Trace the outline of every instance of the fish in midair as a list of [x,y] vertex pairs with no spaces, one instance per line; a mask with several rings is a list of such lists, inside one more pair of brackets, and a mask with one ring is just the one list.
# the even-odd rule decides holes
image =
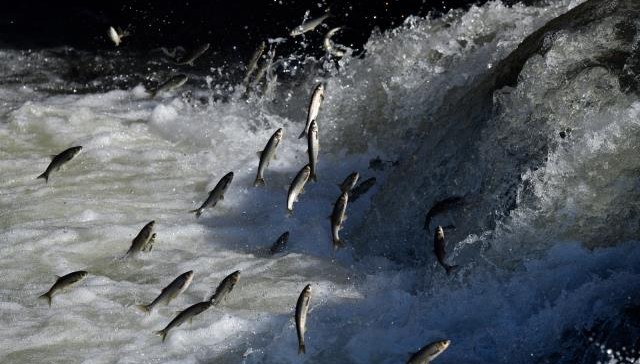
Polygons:
[[150,241],[152,245],[153,233],[153,229],[156,221],[151,221],[146,224],[132,241],[131,245],[129,249],[125,255],[125,257],[133,257],[138,254],[138,253],[147,249]]
[[350,195],[350,200],[351,202],[355,202],[360,196],[364,194],[375,185],[376,181],[376,177],[372,177],[362,182],[357,186],[351,190]]
[[436,228],[434,239],[434,252],[439,264],[445,269],[447,274],[452,273],[450,272],[458,266],[455,265],[453,266],[446,263],[445,240],[444,231],[441,225]]
[[339,185],[341,192],[349,192],[354,188],[358,181],[359,177],[359,173],[357,172],[353,172],[347,176],[343,182]]
[[167,80],[158,86],[154,90],[150,91],[151,97],[154,97],[161,92],[174,90],[184,85],[188,80],[188,76],[183,74],[179,74],[172,77]]
[[280,252],[284,250],[288,242],[289,236],[289,231],[287,231],[281,235],[273,244],[270,249],[270,254],[275,254]]
[[295,37],[303,34],[309,31],[313,30],[325,21],[330,15],[328,10],[326,13],[319,17],[305,22],[299,26],[295,28],[290,32],[290,36]]
[[213,295],[208,299],[214,305],[216,305],[222,301],[233,289],[237,283],[239,279],[240,271],[235,271],[223,279],[216,289]]
[[330,218],[331,220],[331,226],[333,245],[334,251],[340,247],[344,246],[344,242],[339,238],[339,232],[342,228],[344,222],[347,218],[346,214],[346,210],[349,197],[348,192],[343,192],[339,197],[334,205],[333,211]]
[[206,208],[211,208],[216,206],[217,202],[224,199],[224,195],[228,188],[234,176],[233,172],[229,172],[229,173],[222,177],[213,190],[211,190],[208,197],[204,203],[197,209],[191,211],[189,212],[195,213],[197,218],[200,217],[203,212]]
[[167,305],[174,299],[187,289],[191,283],[193,278],[193,271],[189,271],[182,274],[176,278],[167,286],[162,289],[160,294],[149,304],[145,305],[137,305],[136,307],[140,309],[143,313],[149,314],[158,303],[163,302]]
[[257,86],[263,77],[265,77],[273,64],[273,61],[275,57],[276,52],[274,47],[274,49],[271,49],[268,53],[269,58],[265,61],[264,61],[262,65],[258,70],[255,77],[251,83],[249,87],[253,89]]
[[307,120],[305,128],[299,136],[299,140],[300,139],[307,135],[312,121],[316,120],[319,113],[320,107],[324,99],[324,85],[320,82],[315,88],[313,92],[309,103]]
[[346,53],[340,46],[340,48],[335,46],[331,40],[331,38],[334,34],[340,30],[341,30],[341,27],[337,27],[328,31],[324,38],[324,40],[323,45],[326,51],[330,54],[337,57],[343,57]]
[[295,315],[295,319],[298,341],[298,353],[303,355],[306,351],[304,337],[306,330],[307,315],[308,311],[311,294],[311,285],[307,284],[302,291],[297,301]]
[[81,281],[87,277],[88,272],[84,271],[77,271],[68,274],[61,277],[57,277],[56,281],[50,289],[44,294],[38,297],[40,298],[47,299],[49,306],[51,306],[53,296],[57,293]]
[[149,239],[149,240],[145,246],[146,247],[143,247],[141,251],[144,252],[150,252],[152,249],[157,235],[155,234],[157,233],[153,233]]
[[279,127],[270,138],[264,149],[264,150],[258,152],[259,157],[260,159],[256,178],[254,182],[254,187],[261,186],[265,186],[264,176],[264,172],[270,163],[271,159],[277,159],[276,152],[277,148],[283,137],[283,129]]
[[317,125],[315,120],[312,120],[307,137],[308,137],[308,147],[309,165],[311,169],[310,177],[312,180],[317,181],[317,164],[319,149],[319,143],[318,130]]
[[192,321],[194,317],[200,314],[210,308],[214,304],[210,301],[206,301],[197,303],[178,313],[178,315],[162,330],[153,333],[162,337],[162,341],[164,342],[168,333],[172,328],[177,327],[187,321]]
[[189,53],[184,56],[179,60],[175,63],[178,65],[189,65],[193,66],[194,65],[194,61],[200,57],[210,48],[210,44],[206,43],[194,49]]
[[44,178],[47,184],[51,172],[57,171],[65,164],[71,160],[82,150],[82,146],[76,146],[67,149],[57,155],[53,155],[50,163],[46,169],[45,172],[38,176],[37,179]]
[[311,173],[311,168],[309,164],[307,164],[299,171],[293,180],[290,186],[288,191],[287,202],[287,211],[290,216],[293,212],[293,207],[294,203],[298,200],[298,196],[303,193],[305,184],[308,180]]
[[428,344],[415,353],[413,353],[409,360],[408,359],[407,364],[428,364],[441,354],[448,348],[450,344],[450,340],[440,340]]
[[115,28],[111,26],[108,31],[109,38],[114,42],[115,46],[119,46],[119,45],[122,41],[123,38],[129,35],[129,31],[125,30],[124,31],[120,29],[116,30]]
[[250,78],[253,73],[257,68],[258,62],[260,59],[266,48],[266,45],[264,41],[263,41],[256,50],[247,66],[246,71],[246,73],[243,82],[246,86]]

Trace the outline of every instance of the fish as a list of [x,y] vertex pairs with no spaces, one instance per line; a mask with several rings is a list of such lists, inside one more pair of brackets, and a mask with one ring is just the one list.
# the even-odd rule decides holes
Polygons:
[[245,84],[247,84],[250,78],[253,73],[257,68],[258,62],[260,59],[266,48],[266,45],[264,41],[258,46],[258,47],[249,62],[246,69],[247,69],[243,82]]
[[129,249],[125,255],[125,257],[132,257],[136,255],[140,252],[145,250],[153,237],[153,229],[156,221],[151,221],[146,224],[132,241],[132,243]]
[[216,289],[213,295],[208,299],[213,305],[217,305],[219,303],[231,292],[237,283],[239,279],[240,271],[235,271],[223,279]]
[[449,347],[451,340],[439,340],[426,345],[418,351],[412,354],[410,358],[407,362],[407,364],[428,364],[437,357],[445,351]]
[[303,193],[305,184],[308,180],[311,173],[311,168],[309,164],[307,164],[297,173],[290,186],[288,191],[287,200],[287,211],[290,216],[293,212],[293,207],[294,203],[298,200],[298,196]]
[[213,304],[209,301],[205,301],[197,303],[178,313],[178,315],[162,330],[154,332],[157,335],[161,336],[163,342],[164,342],[169,331],[173,328],[179,326],[188,320],[191,322],[195,316],[200,314],[210,308]]
[[430,231],[430,224],[433,217],[442,213],[453,207],[456,207],[464,203],[464,198],[460,196],[452,196],[436,202],[434,204],[428,212],[425,217],[424,230]]
[[156,96],[159,92],[170,91],[178,88],[185,84],[189,80],[188,76],[183,74],[179,74],[172,77],[167,80],[158,86],[157,86],[155,90],[149,92],[152,98]]
[[82,150],[82,146],[75,146],[65,150],[57,155],[53,155],[50,163],[46,169],[45,172],[38,176],[36,179],[44,178],[47,184],[49,177],[52,171],[57,171],[65,164],[71,160]]
[[295,28],[290,32],[290,36],[295,37],[303,34],[309,31],[313,30],[325,21],[330,15],[328,10],[326,13],[319,17],[305,22],[301,25]]
[[445,240],[444,231],[441,225],[436,228],[434,239],[434,254],[435,254],[439,264],[445,269],[447,274],[450,274],[453,269],[457,268],[457,264],[453,266],[446,263]]
[[289,231],[287,231],[281,235],[273,244],[271,248],[270,247],[270,252],[271,254],[275,254],[280,252],[285,249],[286,246],[288,242],[289,236]]
[[191,270],[180,275],[176,278],[167,286],[162,289],[160,294],[149,304],[145,305],[137,305],[136,307],[146,314],[149,314],[158,303],[163,302],[167,305],[174,299],[187,289],[191,283],[194,275],[193,271]]
[[341,27],[337,27],[328,31],[325,36],[324,39],[323,45],[325,50],[330,54],[337,57],[343,57],[346,53],[344,50],[334,46],[333,42],[331,42],[331,38],[334,34],[340,30],[341,30]]
[[277,159],[276,152],[277,148],[283,137],[283,129],[279,128],[270,138],[264,149],[264,150],[258,152],[260,159],[256,178],[254,182],[254,187],[261,186],[265,186],[264,176],[264,172],[270,163],[271,159]]
[[318,155],[319,151],[319,146],[318,129],[315,120],[312,120],[309,130],[308,139],[308,147],[309,165],[311,169],[310,178],[317,182],[317,176],[316,172]]
[[306,331],[306,325],[307,317],[311,295],[311,285],[307,284],[302,291],[297,301],[295,315],[295,319],[298,341],[298,353],[303,355],[306,351],[304,339],[304,335]]
[[224,200],[224,195],[229,186],[232,181],[234,176],[233,172],[229,172],[224,176],[221,179],[210,193],[208,197],[204,203],[197,209],[190,211],[191,213],[195,213],[197,218],[199,218],[205,209],[215,207],[218,201]]
[[189,65],[193,66],[194,65],[194,61],[200,57],[210,48],[210,44],[209,43],[205,43],[191,52],[184,56],[178,61],[175,63],[178,65]]
[[330,218],[331,220],[331,228],[333,241],[333,245],[334,251],[340,247],[344,246],[344,242],[340,240],[339,236],[339,232],[342,228],[344,221],[348,218],[345,214],[349,197],[348,192],[343,192],[339,197],[334,206],[333,211]]
[[129,33],[127,30],[123,31],[119,29],[118,28],[118,32],[114,27],[110,26],[108,30],[108,34],[110,39],[114,42],[115,46],[119,46],[120,42],[121,43],[123,38],[129,35]]
[[53,295],[83,280],[87,277],[88,273],[87,271],[76,271],[60,277],[57,277],[56,281],[50,289],[44,294],[38,297],[42,299],[47,299],[50,308],[51,307]]
[[146,247],[143,247],[141,251],[145,252],[149,252],[151,251],[157,235],[155,234],[157,233],[153,233],[149,239],[149,240],[145,246]]
[[368,190],[374,186],[376,182],[376,177],[372,177],[360,183],[357,187],[353,188],[350,192],[350,198],[351,202],[354,202],[362,195],[369,191]]
[[359,178],[359,173],[357,172],[353,172],[345,178],[345,179],[342,183],[338,185],[340,188],[341,192],[350,192],[355,186],[356,185]]
[[308,108],[308,112],[307,121],[304,129],[298,138],[301,139],[307,135],[312,121],[316,121],[319,111],[320,107],[324,99],[324,85],[321,83],[315,86]]
[[251,83],[249,87],[253,89],[254,88],[258,85],[261,80],[267,73],[273,64],[273,62],[276,53],[274,48],[268,52],[269,58],[265,61],[264,61],[262,65],[258,70],[255,77]]

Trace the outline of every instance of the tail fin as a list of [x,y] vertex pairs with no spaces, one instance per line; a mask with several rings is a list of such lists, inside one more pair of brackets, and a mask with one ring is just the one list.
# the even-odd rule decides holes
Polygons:
[[459,267],[458,265],[446,265],[445,268],[447,275],[448,275],[453,272],[453,271]]
[[264,178],[257,176],[254,182],[254,187],[264,186],[265,184]]
[[197,219],[198,218],[201,216],[202,212],[200,209],[197,209],[189,211],[191,213],[195,213]]
[[287,208],[287,213],[286,215],[288,218],[293,216],[293,210],[291,210]]
[[298,139],[300,139],[306,136],[307,134],[307,130],[306,127],[299,136]]
[[301,343],[300,345],[299,343],[298,354],[305,354],[306,352],[305,348],[305,344],[303,343]]
[[48,291],[47,293],[44,294],[38,297],[40,299],[47,299],[49,307],[51,307],[52,302],[52,298]]
[[153,333],[155,334],[162,337],[162,342],[164,342],[166,338],[167,334],[168,333],[164,330],[159,330],[161,331],[157,331]]
[[135,307],[147,315],[149,315],[151,311],[150,305],[136,305]]
[[47,172],[45,172],[43,173],[36,178],[37,179],[44,178],[46,183],[48,183],[48,178],[49,176]]
[[333,246],[334,252],[341,248],[344,248],[346,244],[344,240],[344,239],[333,240]]

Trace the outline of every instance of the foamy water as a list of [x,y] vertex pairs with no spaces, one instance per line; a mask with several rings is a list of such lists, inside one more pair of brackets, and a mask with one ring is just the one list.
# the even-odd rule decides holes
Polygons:
[[[398,363],[430,341],[446,338],[453,342],[437,363],[539,363],[569,349],[561,344],[568,333],[580,333],[598,321],[617,316],[623,306],[638,303],[640,251],[637,247],[637,138],[640,104],[636,94],[625,92],[614,73],[602,67],[581,68],[571,81],[565,77],[577,63],[602,47],[616,48],[612,23],[606,21],[589,31],[562,32],[548,41],[548,51],[526,61],[517,86],[496,91],[491,119],[470,139],[447,127],[468,121],[430,119],[456,101],[448,99],[486,74],[530,33],[581,2],[564,0],[543,7],[505,6],[495,2],[437,19],[409,18],[403,27],[370,37],[364,59],[342,59],[339,70],[331,65],[294,83],[272,77],[287,67],[287,62],[276,60],[267,94],[244,98],[241,84],[231,89],[220,83],[216,69],[209,75],[197,75],[182,89],[150,99],[141,84],[118,90],[73,93],[61,75],[64,64],[46,52],[1,51],[0,182],[0,361],[10,363],[298,363]],[[286,191],[295,174],[307,163],[306,140],[297,138],[304,126],[309,96],[316,82],[326,82],[326,95],[319,115],[320,147],[317,183],[308,183],[290,218],[286,216]],[[458,229],[447,234],[449,259],[462,267],[448,277],[431,252],[432,236],[417,220],[427,213],[415,199],[440,199],[443,193],[478,194],[465,209],[437,215],[432,225],[454,223]],[[375,176],[378,184],[348,207],[344,235],[349,247],[332,256],[329,216],[340,191],[337,185],[352,171],[359,171],[362,180]],[[165,343],[152,333],[165,327],[177,312],[210,296],[220,281],[234,270],[241,270],[240,281],[225,302],[170,332]],[[193,283],[179,298],[146,316],[133,306],[151,302],[172,279],[193,269]],[[311,308],[307,326],[307,354],[299,357],[293,316],[297,297],[308,282],[312,284]],[[265,175],[266,187],[253,188],[259,152],[276,129],[284,128],[284,138]],[[120,260],[143,225],[155,219],[157,236],[153,250],[130,260]],[[52,308],[38,298],[63,274],[84,269],[91,274],[82,284],[54,297]],[[222,202],[198,219],[188,212],[198,207],[221,177],[232,170],[236,174]],[[77,144],[84,150],[46,183],[36,177],[46,169],[50,156]],[[434,160],[454,160],[461,168],[411,161],[426,146],[443,145],[443,140],[454,141],[457,149],[434,148]],[[268,248],[285,230],[291,233],[285,253],[269,257]],[[401,162],[377,171],[369,168],[369,160],[376,158]],[[30,75],[23,84],[10,81],[22,74]],[[570,137],[559,138],[558,131],[571,128]],[[534,160],[531,166],[518,162],[524,157]],[[66,92],[48,92],[58,86]]]

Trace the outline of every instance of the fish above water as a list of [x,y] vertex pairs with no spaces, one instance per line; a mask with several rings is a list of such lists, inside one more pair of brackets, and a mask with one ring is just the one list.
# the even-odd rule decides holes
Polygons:
[[135,306],[148,315],[158,303],[163,302],[167,305],[174,299],[187,289],[191,283],[193,278],[193,271],[189,271],[182,274],[176,278],[167,286],[162,289],[160,294],[149,304],[145,305],[138,305]]
[[53,155],[50,163],[46,169],[45,172],[38,176],[37,179],[44,178],[46,183],[48,183],[48,179],[52,171],[57,171],[65,164],[71,160],[82,150],[82,146],[76,146],[67,149],[57,155]]
[[315,181],[317,181],[317,163],[319,151],[319,145],[318,130],[317,125],[315,120],[312,120],[307,137],[308,137],[308,149],[309,165],[311,169],[310,178]]
[[162,337],[162,341],[164,342],[169,331],[173,328],[179,326],[188,320],[191,322],[195,316],[200,314],[210,308],[214,304],[210,301],[206,301],[197,303],[178,313],[178,315],[162,330],[153,333]]
[[296,328],[298,339],[298,353],[303,355],[306,351],[304,337],[306,330],[306,324],[309,305],[311,294],[311,285],[307,284],[302,291],[297,301],[295,313],[295,320]]
[[337,27],[328,31],[324,38],[323,45],[325,50],[330,54],[337,57],[342,57],[347,53],[340,47],[341,48],[335,46],[331,40],[331,38],[334,34],[340,30],[341,30],[341,27]]
[[301,25],[295,28],[290,32],[290,36],[295,37],[303,34],[309,31],[313,30],[321,24],[330,16],[330,12],[328,12],[319,17],[305,22]]
[[153,229],[156,221],[151,221],[146,224],[132,241],[132,243],[129,249],[125,255],[125,257],[133,257],[140,252],[149,249],[150,251],[149,244],[154,242],[151,240],[154,239],[153,234]]
[[315,88],[313,92],[309,103],[308,110],[307,121],[305,125],[305,128],[299,136],[298,138],[300,139],[307,135],[311,126],[311,122],[316,120],[319,113],[320,107],[324,99],[324,85],[320,82]]
[[280,252],[284,250],[288,242],[289,236],[289,231],[287,231],[281,235],[273,244],[270,249],[270,254],[275,254]]
[[170,91],[176,89],[184,85],[188,80],[188,76],[183,74],[179,74],[172,77],[161,84],[155,89],[149,92],[152,98],[156,96],[159,92]]
[[46,298],[48,302],[49,306],[51,306],[53,297],[56,293],[60,292],[81,281],[87,277],[88,272],[84,271],[76,271],[63,276],[58,278],[52,287],[44,294],[38,297],[41,298]]
[[215,293],[208,299],[214,305],[216,305],[222,301],[233,289],[237,283],[239,279],[240,271],[235,271],[223,279],[216,289]]
[[293,212],[293,207],[294,203],[298,200],[298,196],[303,193],[305,184],[308,180],[311,173],[311,168],[309,164],[307,164],[298,172],[291,184],[288,191],[287,200],[287,211],[290,216]]
[[412,354],[410,358],[407,362],[407,364],[428,364],[441,354],[448,348],[450,344],[450,340],[441,340],[430,343],[426,345],[417,352]]
[[111,26],[108,30],[108,35],[109,37],[115,45],[115,46],[119,46],[119,45],[122,41],[123,38],[129,35],[129,32],[126,30],[122,31],[121,29],[116,30],[115,28]]
[[364,194],[375,185],[376,181],[376,177],[372,177],[362,182],[357,186],[350,191],[350,200],[351,202],[355,202],[358,198]]
[[447,274],[450,274],[452,270],[458,266],[453,266],[446,263],[445,240],[444,231],[441,225],[436,228],[434,239],[434,253],[440,265],[445,268]]
[[340,239],[339,235],[339,231],[342,229],[344,221],[347,219],[346,212],[347,205],[349,197],[348,192],[343,192],[339,197],[334,206],[333,211],[331,215],[331,230],[332,234],[333,246],[334,251],[340,247],[344,246],[344,242]]
[[266,45],[264,41],[258,46],[258,47],[249,62],[246,68],[246,73],[243,82],[246,86],[247,85],[250,78],[257,68],[260,58],[264,52],[266,48]]
[[189,212],[195,213],[197,218],[200,217],[203,212],[206,208],[211,208],[216,206],[217,202],[224,199],[224,195],[234,177],[233,171],[229,173],[222,177],[221,179],[210,193],[208,197],[204,203],[197,209],[191,211]]
[[353,172],[345,178],[345,179],[342,183],[338,185],[340,188],[341,192],[348,192],[352,190],[354,188],[358,181],[359,177],[359,173],[357,172]]
[[209,49],[210,45],[209,43],[205,43],[184,56],[179,60],[178,60],[176,64],[179,65],[189,65],[193,66],[194,65],[194,61],[200,57]]
[[264,172],[268,166],[271,159],[276,159],[276,152],[277,148],[283,137],[283,129],[279,128],[270,138],[264,149],[264,150],[258,152],[260,159],[256,178],[254,182],[254,186],[265,186],[264,176]]

